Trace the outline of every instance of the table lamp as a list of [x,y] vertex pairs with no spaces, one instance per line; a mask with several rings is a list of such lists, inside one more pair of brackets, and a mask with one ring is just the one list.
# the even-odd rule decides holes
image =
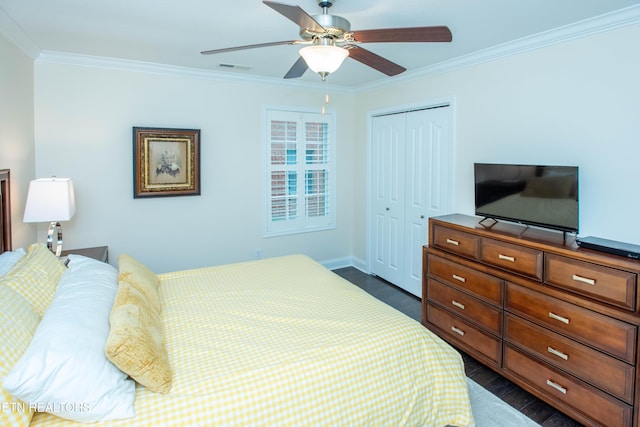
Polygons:
[[[42,178],[30,181],[23,221],[27,223],[30,222],[50,222],[47,240],[47,247],[59,257],[62,250],[62,229],[59,221],[67,221],[71,219],[76,211],[75,198],[73,182],[70,178],[61,178],[54,177],[50,178]],[[53,249],[53,234],[57,228],[57,246],[55,252]]]

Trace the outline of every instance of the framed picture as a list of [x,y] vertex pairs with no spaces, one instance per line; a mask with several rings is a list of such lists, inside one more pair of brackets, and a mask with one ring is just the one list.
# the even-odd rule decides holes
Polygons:
[[134,186],[134,198],[195,195],[200,195],[200,129],[181,129],[134,127],[133,132]]

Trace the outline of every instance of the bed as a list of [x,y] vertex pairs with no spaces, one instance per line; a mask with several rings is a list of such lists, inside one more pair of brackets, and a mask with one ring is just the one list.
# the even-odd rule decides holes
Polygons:
[[[20,419],[30,426],[78,426],[97,421],[96,426],[259,426],[354,426],[473,425],[462,359],[455,350],[417,322],[376,299],[302,254],[160,274],[155,274],[130,255],[120,255],[117,267],[79,256],[72,256],[68,268],[59,269],[59,261],[41,244],[34,244],[0,277],[1,319],[3,346],[12,348],[0,366],[3,386],[29,399],[19,399],[3,387],[2,426],[15,421],[8,417],[27,415]],[[101,378],[106,369],[113,384],[99,400],[94,400],[97,389],[110,382]],[[58,395],[28,400],[59,381]],[[93,351],[93,356],[71,354],[72,364],[59,355],[76,346],[78,352]],[[82,365],[92,357],[100,358],[101,368],[85,369]],[[29,295],[36,280],[40,291],[53,288],[46,297]],[[87,412],[111,405],[98,420]],[[86,398],[68,395],[88,385]],[[124,348],[132,352],[123,364],[119,354]],[[79,331],[88,322],[86,335]],[[66,333],[64,323],[72,325]]]

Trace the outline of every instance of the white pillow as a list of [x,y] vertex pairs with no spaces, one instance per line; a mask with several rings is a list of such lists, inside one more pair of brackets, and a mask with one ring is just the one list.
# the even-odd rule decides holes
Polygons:
[[22,247],[14,251],[8,251],[0,254],[0,276],[1,276],[8,272],[17,262],[21,258],[27,253]]
[[24,401],[35,406],[36,410],[47,412],[73,421],[90,422],[129,418],[134,416],[135,383],[107,359],[104,350],[110,328],[109,317],[118,286],[117,270],[108,264],[78,255],[70,255],[69,269],[62,276],[51,304],[45,312],[28,348],[4,380],[3,385],[7,391]]

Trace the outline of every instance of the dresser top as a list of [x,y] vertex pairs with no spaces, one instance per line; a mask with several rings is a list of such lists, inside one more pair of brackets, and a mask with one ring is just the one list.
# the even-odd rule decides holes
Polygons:
[[459,214],[450,214],[431,218],[433,224],[438,224],[463,231],[472,232],[477,235],[502,240],[507,242],[535,248],[545,251],[558,253],[587,261],[601,263],[620,268],[636,270],[640,270],[640,261],[625,257],[580,247],[576,242],[576,236],[557,231],[507,222],[488,219],[481,223],[482,217]]

